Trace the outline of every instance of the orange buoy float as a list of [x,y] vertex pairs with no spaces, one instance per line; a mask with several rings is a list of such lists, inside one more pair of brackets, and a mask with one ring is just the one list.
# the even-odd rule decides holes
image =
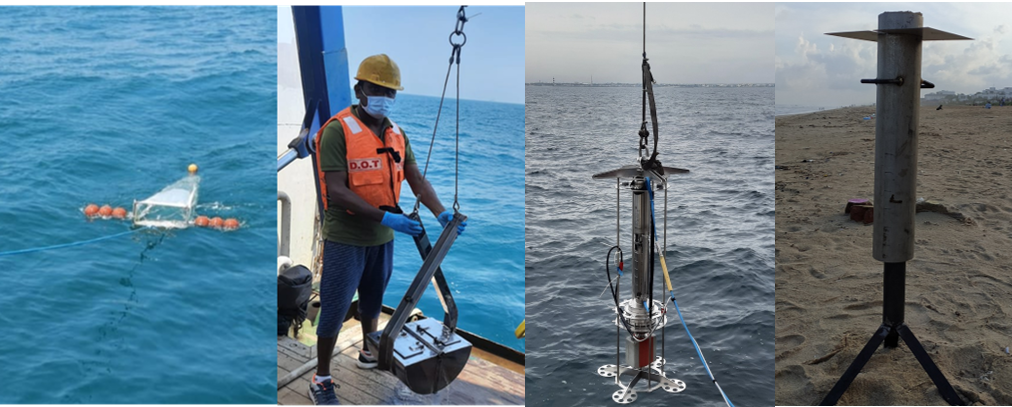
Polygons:
[[99,211],[99,207],[95,204],[88,204],[84,209],[84,214],[88,217],[93,217],[97,215]]
[[210,221],[208,217],[206,216],[200,215],[202,216],[198,216],[194,221],[194,224],[199,227],[206,227],[208,226]]
[[123,219],[127,216],[127,212],[124,208],[120,207],[117,207],[112,210],[112,217],[118,219]]
[[229,218],[224,221],[224,229],[229,230],[234,230],[239,228],[239,223],[237,219],[233,218]]
[[108,205],[104,205],[99,209],[98,214],[104,217],[109,217],[112,213],[112,208]]
[[220,228],[222,227],[224,222],[222,218],[219,217],[215,217],[210,220],[210,226],[216,228]]

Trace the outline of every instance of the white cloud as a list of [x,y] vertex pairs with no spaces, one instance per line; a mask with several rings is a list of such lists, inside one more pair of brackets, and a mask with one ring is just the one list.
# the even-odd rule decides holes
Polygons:
[[[834,106],[874,103],[874,86],[860,84],[859,79],[875,77],[877,61],[877,47],[876,43],[823,35],[828,32],[874,28],[877,15],[883,11],[909,9],[910,5],[898,5],[863,3],[859,4],[812,4],[792,3],[776,7],[776,63],[777,103],[816,106]],[[948,90],[971,94],[991,86],[1001,87],[1012,86],[1012,29],[1004,21],[1012,12],[1012,3],[984,5],[931,3],[920,6],[927,26],[972,37],[975,41],[926,41],[922,50],[922,78],[936,83],[937,89],[924,91]]]

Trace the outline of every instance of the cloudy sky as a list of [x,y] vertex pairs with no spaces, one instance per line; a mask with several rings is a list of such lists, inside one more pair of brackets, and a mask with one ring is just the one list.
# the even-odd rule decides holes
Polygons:
[[[661,83],[773,83],[773,79],[774,3],[647,3],[647,52],[655,79]],[[553,77],[559,82],[590,82],[592,74],[594,82],[618,82],[637,83],[641,81],[640,71],[643,35],[643,16],[642,3],[526,3],[526,82],[551,81]]]
[[[451,48],[448,38],[456,23],[457,6],[391,7],[353,7],[343,7],[346,46],[348,51],[349,67],[353,76],[364,57],[385,52],[398,64],[401,71],[404,93],[439,97],[443,87]],[[514,103],[524,103],[523,72],[523,48],[524,12],[523,7],[468,6],[466,10],[467,15],[474,18],[463,26],[468,39],[461,54],[461,98],[465,99]],[[278,36],[279,50],[295,44],[295,31],[290,7],[284,6],[278,8]],[[296,57],[294,53],[279,60],[279,81],[290,81],[284,71],[299,72]],[[454,94],[452,78],[447,95]]]
[[943,90],[971,94],[992,86],[1000,88],[1012,85],[1012,3],[779,3],[775,5],[776,25],[776,104],[827,107],[875,103],[875,86],[859,84],[860,79],[875,77],[878,51],[875,43],[824,35],[828,32],[853,31],[877,28],[878,14],[887,11],[914,11],[922,13],[925,26],[973,38],[973,41],[927,41],[922,50],[922,78],[935,84],[937,88],[922,90],[922,94]]

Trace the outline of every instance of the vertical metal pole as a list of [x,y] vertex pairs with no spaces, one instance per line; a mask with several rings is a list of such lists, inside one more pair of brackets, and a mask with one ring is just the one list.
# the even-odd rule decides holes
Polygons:
[[[617,385],[621,383],[620,377],[621,371],[620,357],[621,347],[621,335],[619,327],[621,323],[621,309],[616,307],[616,362],[615,367],[616,371],[615,381]],[[620,209],[620,197],[621,185],[620,178],[616,178],[616,245],[620,247],[620,220],[621,216]],[[620,296],[620,287],[621,279],[620,277],[616,280],[615,291],[615,295]]]
[[279,201],[282,211],[282,216],[280,224],[280,235],[278,249],[278,256],[290,257],[291,225],[291,199],[285,192],[279,191],[277,193],[277,201]]
[[[883,323],[891,328],[884,342],[886,348],[895,348],[898,344],[898,327],[903,324],[905,293],[905,262],[913,258],[916,202],[917,138],[919,111],[921,52],[921,38],[916,35],[881,33],[878,39],[878,79],[903,79],[901,84],[877,84],[877,99],[875,197],[873,255],[877,260],[884,262]],[[887,12],[879,15],[879,30],[920,28],[924,25],[921,13],[905,12]]]
[[[670,186],[667,183],[668,179],[665,179],[664,188],[664,210],[663,223],[664,221],[663,234],[662,254],[666,259],[666,239],[667,219],[668,201],[667,192]],[[661,361],[666,362],[665,350],[666,334],[666,323],[662,327],[662,340]],[[663,269],[662,271],[669,275],[669,270]],[[664,364],[663,362],[660,367],[663,374]],[[662,290],[662,298],[664,298],[663,289]],[[663,302],[667,305],[667,300]]]
[[[877,84],[877,102],[875,166],[875,185],[873,255],[875,259],[888,263],[906,262],[914,257],[914,221],[916,197],[917,155],[917,141],[921,71],[921,36],[906,34],[879,33],[878,38],[878,79],[902,78],[902,84]],[[879,15],[879,30],[922,28],[923,24],[922,14],[913,12],[887,12]]]
[[666,239],[667,219],[668,197],[667,193],[669,186],[667,183],[667,180],[665,180],[664,189],[664,210],[663,221],[664,223],[663,228],[662,253],[666,256]]
[[885,263],[884,268],[883,313],[883,324],[891,328],[885,339],[884,346],[887,348],[895,348],[898,344],[898,328],[903,324],[904,320],[905,282],[905,262],[897,263]]
[[[622,368],[620,357],[622,339],[618,327],[621,322],[622,309],[615,308],[615,384],[620,384]],[[621,195],[622,185],[621,178],[615,178],[615,245],[620,247],[622,242],[621,235]],[[615,282],[615,291],[616,295],[621,295],[619,284],[623,281],[620,275]]]
[[[621,335],[619,326],[621,323],[621,313],[620,309],[616,308],[617,313],[616,316],[616,362],[615,366],[616,370],[616,384],[620,384],[621,365],[620,362]],[[618,292],[620,280],[616,282],[616,292]]]
[[[919,12],[888,12],[879,14],[877,78],[861,82],[876,84],[875,206],[874,215],[873,254],[875,259],[884,262],[883,285],[883,324],[857,357],[820,405],[835,405],[881,343],[887,348],[896,348],[901,337],[937,387],[941,396],[951,405],[965,405],[904,322],[905,280],[906,262],[913,258],[915,229],[917,158],[917,137],[919,117],[919,99],[921,84],[921,58],[923,35],[923,17]],[[971,39],[961,36],[934,30],[932,40]],[[841,32],[828,34],[849,38],[869,40],[862,32]]]

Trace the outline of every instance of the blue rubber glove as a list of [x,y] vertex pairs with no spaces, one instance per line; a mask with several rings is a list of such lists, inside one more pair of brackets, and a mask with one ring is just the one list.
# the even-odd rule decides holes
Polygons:
[[[454,215],[452,211],[446,210],[436,217],[444,229],[452,219]],[[458,226],[457,230],[458,236],[463,233],[467,225],[467,221],[465,220]]]
[[413,236],[419,236],[422,232],[422,228],[419,222],[410,219],[406,216],[402,214],[395,214],[390,212],[386,212],[383,217],[381,224],[391,228],[398,232],[404,233]]

